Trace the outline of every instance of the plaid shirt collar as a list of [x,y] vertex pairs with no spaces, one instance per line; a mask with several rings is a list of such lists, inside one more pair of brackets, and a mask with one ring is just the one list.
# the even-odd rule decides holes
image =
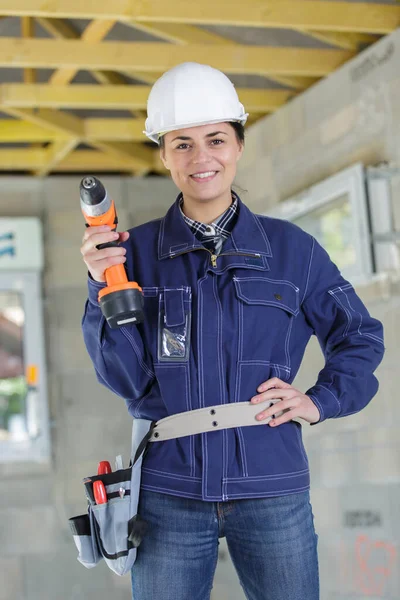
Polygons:
[[[226,239],[229,237],[237,218],[239,209],[238,200],[236,195],[232,190],[232,203],[225,212],[221,215],[211,224],[215,231],[215,237]],[[209,240],[210,236],[206,234],[208,224],[203,223],[192,219],[185,215],[182,210],[183,200],[183,195],[180,193],[179,200],[179,207],[182,215],[185,221],[188,225],[193,233],[199,241]]]

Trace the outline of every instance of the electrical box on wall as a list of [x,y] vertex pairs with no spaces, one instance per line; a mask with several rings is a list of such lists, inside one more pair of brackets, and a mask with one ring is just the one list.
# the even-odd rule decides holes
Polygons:
[[44,345],[44,332],[42,310],[41,278],[43,267],[43,247],[41,222],[38,218],[23,217],[21,218],[0,218],[0,462],[25,461],[47,462],[49,458],[49,432],[47,398],[46,367]]

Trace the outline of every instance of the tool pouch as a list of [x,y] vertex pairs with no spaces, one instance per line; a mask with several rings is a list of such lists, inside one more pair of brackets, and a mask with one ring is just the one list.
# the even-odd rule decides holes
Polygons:
[[88,513],[68,519],[75,543],[78,549],[78,561],[82,563],[85,567],[90,568],[95,567],[102,557],[98,549],[96,538],[92,534],[92,528],[90,522],[90,517]]
[[[142,540],[147,528],[146,522],[138,515],[142,460],[154,425],[151,421],[136,418],[133,423],[132,436],[132,451],[130,465],[128,469],[122,469],[109,473],[85,478],[84,482],[86,494],[88,501],[88,514],[73,517],[69,520],[75,543],[79,552],[78,559],[85,567],[90,568],[94,566],[103,558],[111,570],[120,576],[129,572],[135,561],[138,547]],[[100,504],[95,503],[93,492],[93,483],[97,480],[101,480],[105,487],[107,495],[107,502]]]

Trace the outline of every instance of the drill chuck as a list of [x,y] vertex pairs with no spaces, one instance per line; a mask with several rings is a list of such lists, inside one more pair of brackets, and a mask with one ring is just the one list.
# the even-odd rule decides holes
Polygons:
[[107,193],[102,183],[94,176],[88,176],[83,178],[80,185],[80,199],[82,211],[89,217],[99,217],[105,214],[110,209],[112,202]]

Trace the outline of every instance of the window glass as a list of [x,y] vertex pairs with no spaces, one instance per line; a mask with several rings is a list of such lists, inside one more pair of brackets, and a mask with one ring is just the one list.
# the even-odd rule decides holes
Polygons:
[[345,269],[357,266],[357,252],[355,244],[356,235],[354,229],[355,225],[350,198],[348,194],[344,194],[318,208],[312,210],[305,215],[295,218],[294,222],[300,227],[315,237],[316,239],[326,250],[335,264],[341,269]]
[[0,440],[18,441],[28,439],[28,434],[26,418],[27,414],[26,406],[27,390],[23,351],[23,338],[25,318],[21,295],[14,291],[0,291]]

